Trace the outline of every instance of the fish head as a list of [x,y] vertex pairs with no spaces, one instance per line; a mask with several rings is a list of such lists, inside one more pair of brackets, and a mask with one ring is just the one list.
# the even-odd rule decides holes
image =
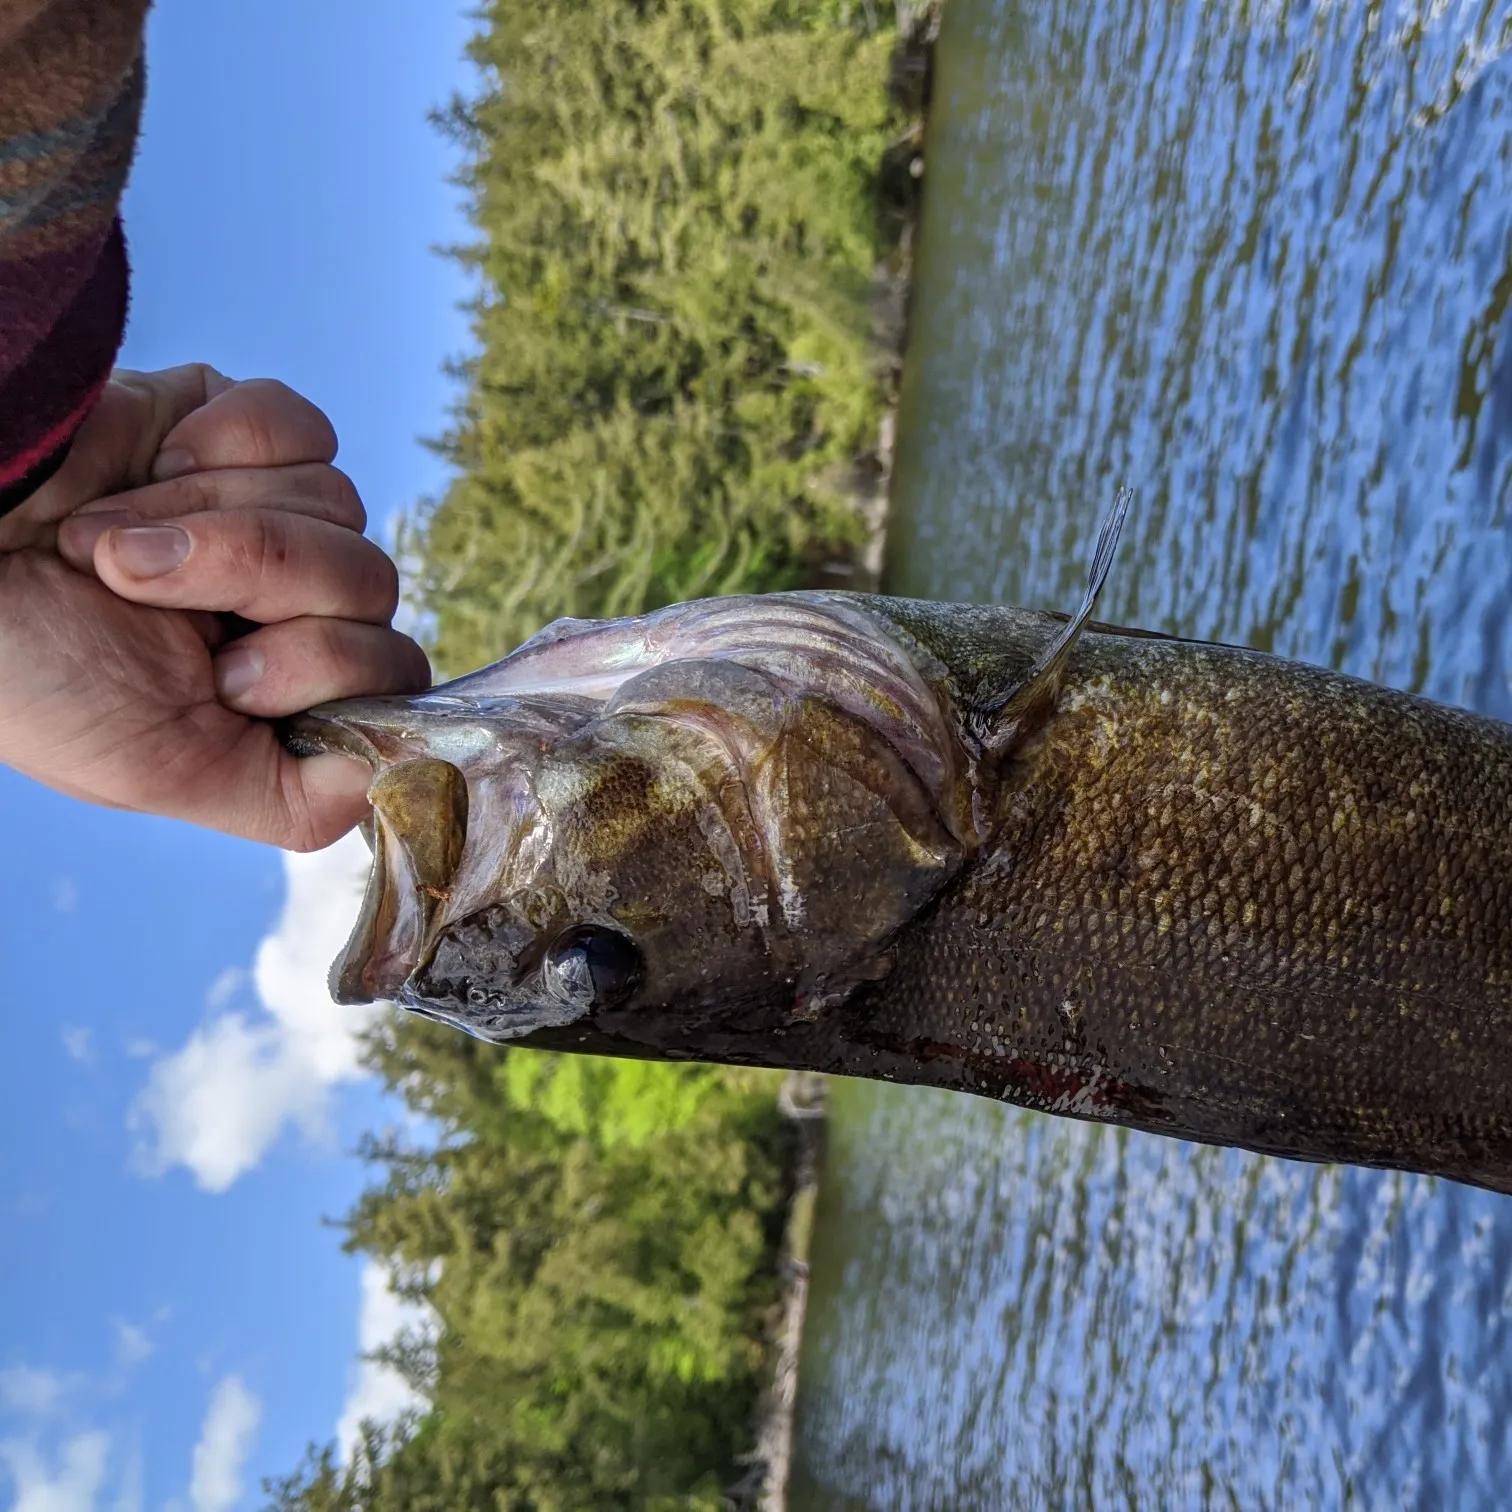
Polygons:
[[696,1048],[699,1027],[813,1017],[886,969],[889,944],[957,869],[963,847],[952,827],[947,726],[934,695],[897,646],[878,653],[879,628],[815,594],[688,604],[637,620],[554,627],[501,664],[414,698],[348,700],[301,715],[290,731],[295,750],[344,750],[371,763],[373,869],[357,926],[331,977],[338,1002],[387,999],[490,1040]]

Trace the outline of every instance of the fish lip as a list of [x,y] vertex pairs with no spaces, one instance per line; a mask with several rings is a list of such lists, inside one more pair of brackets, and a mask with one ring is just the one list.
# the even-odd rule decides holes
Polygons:
[[376,844],[369,874],[356,921],[344,945],[329,969],[327,984],[332,1001],[341,1006],[364,1006],[383,1000],[367,985],[365,968],[373,953],[378,937],[384,894],[383,863]]
[[336,713],[337,705],[323,705],[279,721],[277,733],[285,749],[295,756],[305,757],[334,752],[353,756],[365,761],[376,771],[381,763],[380,754],[371,740],[345,718]]
[[407,844],[390,831],[391,819],[384,818],[377,795],[385,774],[405,765],[403,756],[383,741],[409,700],[350,699],[313,708],[279,722],[278,735],[284,747],[299,758],[335,752],[365,761],[373,773],[370,793],[375,805],[362,827],[371,852],[371,862],[358,912],[347,939],[329,971],[327,982],[332,1001],[340,1005],[365,1005],[382,1001],[403,1002],[428,953],[429,913],[421,896],[420,940],[394,953],[394,933],[417,897],[427,889],[411,887],[414,859]]

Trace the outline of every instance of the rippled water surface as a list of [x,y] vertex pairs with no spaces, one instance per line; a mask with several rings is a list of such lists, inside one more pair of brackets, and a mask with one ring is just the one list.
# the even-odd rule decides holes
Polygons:
[[[889,587],[901,593],[1073,607],[1098,519],[1122,480],[1139,494],[1102,617],[1262,647],[1512,717],[1512,2],[1417,5],[947,1],[928,151],[926,207],[901,427]],[[1512,1200],[1409,1176],[1314,1168],[1043,1118],[953,1095],[849,1083],[838,1088],[802,1374],[794,1509],[1068,1507],[1512,1506]]]

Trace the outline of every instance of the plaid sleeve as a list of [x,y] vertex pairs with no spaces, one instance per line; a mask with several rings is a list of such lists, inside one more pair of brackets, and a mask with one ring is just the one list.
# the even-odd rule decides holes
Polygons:
[[136,140],[143,93],[142,39],[148,0],[0,0],[0,514],[24,500],[60,465],[76,430],[106,383],[125,330],[128,265],[117,210]]

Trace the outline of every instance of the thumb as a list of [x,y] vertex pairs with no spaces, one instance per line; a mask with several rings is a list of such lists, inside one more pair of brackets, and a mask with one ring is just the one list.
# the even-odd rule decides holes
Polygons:
[[308,852],[329,846],[369,815],[367,793],[373,775],[366,762],[337,752],[297,758],[281,747],[268,723],[238,719],[243,735],[223,757],[173,793],[153,792],[131,806],[291,851]]
[[282,785],[285,797],[271,831],[255,837],[286,849],[304,851],[319,849],[333,843],[365,818],[371,812],[367,796],[373,773],[366,761],[336,752],[297,758],[280,749]]

